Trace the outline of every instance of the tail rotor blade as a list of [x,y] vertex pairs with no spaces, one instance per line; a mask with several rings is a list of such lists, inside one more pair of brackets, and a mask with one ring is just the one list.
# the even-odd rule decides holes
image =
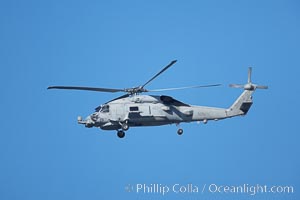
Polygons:
[[251,82],[252,68],[253,67],[249,67],[248,70],[248,83],[252,83]]
[[229,87],[236,88],[244,88],[244,85],[242,84],[230,84]]
[[256,85],[256,88],[261,89],[268,89],[268,86],[262,86],[258,85],[257,87]]

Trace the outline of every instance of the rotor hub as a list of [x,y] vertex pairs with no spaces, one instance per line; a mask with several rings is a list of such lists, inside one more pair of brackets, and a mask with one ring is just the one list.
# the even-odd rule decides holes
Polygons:
[[244,89],[247,90],[254,90],[255,89],[255,85],[252,84],[252,83],[248,83],[244,85]]
[[147,90],[141,86],[139,86],[137,87],[124,89],[125,93],[126,91],[127,93],[132,95],[133,94],[137,94],[145,92],[148,92],[148,90]]

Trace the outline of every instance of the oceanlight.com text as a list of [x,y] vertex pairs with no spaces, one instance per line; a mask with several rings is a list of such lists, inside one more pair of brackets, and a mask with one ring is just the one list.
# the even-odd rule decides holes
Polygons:
[[294,189],[293,186],[270,186],[257,184],[253,185],[247,184],[238,185],[234,185],[228,186],[230,185],[225,185],[209,184],[207,190],[211,193],[224,193],[224,194],[228,193],[243,194],[255,195],[261,193],[259,194],[268,193],[279,194],[283,193],[290,194],[294,193]]

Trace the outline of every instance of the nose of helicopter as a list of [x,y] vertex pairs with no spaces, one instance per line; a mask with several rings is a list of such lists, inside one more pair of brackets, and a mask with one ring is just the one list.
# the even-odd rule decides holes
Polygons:
[[84,119],[80,116],[78,116],[77,120],[79,124],[83,124],[87,127],[89,128],[94,127],[100,127],[104,124],[108,122],[108,118],[104,115],[103,114],[103,113],[98,112],[94,112],[94,113],[88,116],[83,120]]
[[91,115],[89,116],[88,116],[84,121],[81,116],[78,116],[77,120],[79,124],[83,124],[87,127],[90,128],[94,126],[95,125],[95,121],[96,121],[94,117]]

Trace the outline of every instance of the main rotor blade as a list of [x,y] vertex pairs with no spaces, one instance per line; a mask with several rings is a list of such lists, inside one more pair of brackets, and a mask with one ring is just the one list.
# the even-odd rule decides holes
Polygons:
[[85,90],[90,91],[105,92],[109,92],[113,93],[118,92],[124,92],[124,89],[119,89],[103,88],[99,88],[89,87],[85,87],[69,86],[51,86],[46,89],[58,89],[75,90]]
[[165,71],[175,63],[177,62],[177,60],[173,60],[172,62],[165,67],[158,73],[154,76],[148,81],[143,85],[142,84],[142,88],[143,88],[149,83],[157,77],[162,73]]
[[222,84],[214,84],[212,85],[207,85],[191,86],[184,87],[172,88],[161,89],[149,90],[146,91],[150,92],[157,92],[166,91],[179,90],[188,89],[197,88],[212,87],[219,86]]

